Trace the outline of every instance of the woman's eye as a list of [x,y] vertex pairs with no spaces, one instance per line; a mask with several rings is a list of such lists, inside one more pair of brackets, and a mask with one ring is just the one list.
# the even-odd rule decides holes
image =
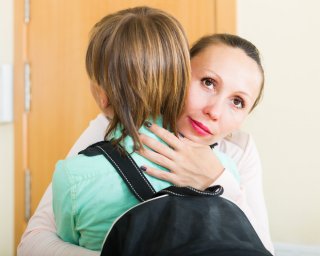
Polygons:
[[244,105],[244,101],[240,98],[235,98],[232,100],[234,105],[236,108],[241,109],[245,107]]
[[209,78],[203,78],[201,81],[204,86],[210,89],[213,89],[215,86],[215,81],[213,79]]

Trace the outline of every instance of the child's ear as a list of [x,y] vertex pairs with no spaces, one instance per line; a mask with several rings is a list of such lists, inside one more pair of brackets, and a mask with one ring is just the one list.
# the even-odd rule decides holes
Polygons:
[[99,93],[100,108],[103,110],[109,107],[110,103],[109,105],[109,100],[106,94],[102,89],[103,88],[99,88],[101,89]]
[[109,105],[109,101],[107,96],[105,92],[102,87],[97,84],[96,83],[91,81],[90,84],[90,86],[91,92],[97,104],[102,111],[104,111]]
[[109,101],[109,99],[107,95],[101,86],[97,86],[97,91],[96,89],[97,94],[97,98],[96,100],[98,104],[98,105],[101,110],[105,115],[106,116],[111,119],[113,118],[114,112],[112,107]]

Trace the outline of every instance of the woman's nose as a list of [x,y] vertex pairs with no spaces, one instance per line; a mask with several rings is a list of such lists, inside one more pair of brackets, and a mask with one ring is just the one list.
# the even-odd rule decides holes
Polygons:
[[220,119],[223,112],[223,102],[219,101],[214,101],[216,102],[212,102],[205,107],[204,109],[205,115],[209,116],[209,118],[215,121],[218,121]]

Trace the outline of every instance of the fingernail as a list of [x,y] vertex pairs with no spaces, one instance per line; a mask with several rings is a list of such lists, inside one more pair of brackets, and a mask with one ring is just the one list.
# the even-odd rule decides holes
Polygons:
[[152,123],[148,121],[145,121],[144,124],[147,128],[150,128],[152,125]]
[[140,166],[140,170],[144,171],[144,172],[148,169],[144,166]]
[[185,137],[182,133],[178,132],[178,135],[182,137],[183,139]]

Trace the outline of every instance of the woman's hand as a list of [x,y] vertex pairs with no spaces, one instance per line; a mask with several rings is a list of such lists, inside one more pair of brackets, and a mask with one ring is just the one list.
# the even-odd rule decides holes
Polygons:
[[190,186],[200,190],[203,190],[210,186],[217,178],[223,172],[224,168],[210,147],[195,143],[181,136],[177,137],[165,129],[160,127],[155,124],[148,123],[146,126],[149,130],[168,144],[168,146],[144,134],[140,134],[141,142],[149,148],[142,148],[138,153],[153,162],[170,170],[172,172],[168,172],[146,166],[141,167],[146,173],[157,178],[170,182],[177,186]]

